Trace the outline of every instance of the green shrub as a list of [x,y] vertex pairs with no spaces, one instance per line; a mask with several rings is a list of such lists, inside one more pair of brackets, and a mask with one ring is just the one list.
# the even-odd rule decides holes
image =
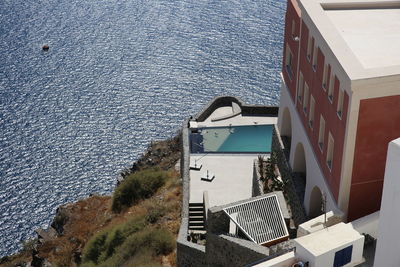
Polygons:
[[122,225],[120,226],[122,230],[122,231],[126,237],[131,235],[145,228],[146,224],[145,218],[140,216],[136,216],[138,217],[134,217],[126,222]]
[[175,246],[175,240],[171,233],[164,229],[158,229],[152,231],[148,239],[148,241],[151,245],[152,248],[156,254],[157,255],[166,255],[170,253],[174,250]]
[[146,216],[146,221],[151,224],[153,224],[157,222],[161,217],[165,215],[166,211],[166,208],[163,206],[151,206],[149,207],[148,208],[148,212]]
[[97,264],[98,260],[104,249],[104,245],[107,238],[108,232],[104,231],[97,234],[90,239],[86,245],[83,251],[83,261],[86,262],[93,262]]
[[146,228],[141,231],[131,235],[125,240],[123,244],[116,249],[112,257],[101,263],[100,266],[121,266],[128,263],[134,266],[143,266],[142,263],[148,263],[147,266],[153,266],[154,256],[161,255],[166,255],[173,251],[175,247],[175,241],[173,236],[165,229],[158,229]]
[[105,261],[114,254],[117,248],[124,243],[124,242],[129,236],[138,232],[142,230],[146,227],[146,219],[142,216],[135,216],[126,222],[114,227],[103,231],[93,236],[87,243],[83,251],[83,258],[84,266],[88,266],[92,263],[97,264]]
[[165,229],[156,229],[148,228],[145,230],[141,231],[127,239],[122,248],[126,251],[129,251],[129,255],[133,255],[139,248],[142,249],[146,248],[152,250],[154,255],[161,255],[161,254],[165,255],[173,251],[175,247],[175,242],[174,238],[171,233],[170,233]]
[[150,169],[137,172],[127,176],[115,190],[113,196],[112,206],[112,210],[116,212],[120,212],[123,208],[128,207],[136,203],[141,199],[147,198],[151,196],[162,186],[163,186],[167,177],[167,172]]
[[[153,257],[153,252],[149,249],[144,248],[144,249],[139,250],[135,255],[124,262],[124,266],[131,266],[150,267],[159,267],[160,263],[157,259]],[[115,266],[117,265],[112,265]]]
[[108,258],[113,255],[114,252],[116,248],[117,247],[122,244],[125,239],[125,238],[121,230],[122,229],[117,228],[108,233],[106,240],[105,239],[103,250],[99,258],[99,262],[105,261]]

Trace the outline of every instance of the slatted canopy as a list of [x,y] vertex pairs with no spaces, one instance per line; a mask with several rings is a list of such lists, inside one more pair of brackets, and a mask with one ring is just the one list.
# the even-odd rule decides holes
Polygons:
[[282,213],[277,196],[275,195],[270,195],[265,197],[228,207],[223,209],[225,213],[229,216],[231,220],[249,239],[258,244],[265,245],[271,244],[278,241],[287,239],[289,235]]

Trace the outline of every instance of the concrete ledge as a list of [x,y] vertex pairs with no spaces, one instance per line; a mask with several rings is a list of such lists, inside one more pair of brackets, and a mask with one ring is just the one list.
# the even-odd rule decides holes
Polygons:
[[400,2],[397,0],[384,0],[374,1],[376,0],[369,1],[361,0],[356,1],[352,0],[354,1],[333,1],[325,3],[321,3],[322,8],[325,10],[336,10],[357,9],[366,9],[387,8],[400,8]]
[[215,118],[211,119],[212,122],[219,121],[227,119],[232,118],[241,114],[241,112],[236,112],[238,113],[233,113],[222,116]]
[[241,110],[240,106],[236,102],[232,102],[232,113],[226,115],[211,119],[212,122],[217,121],[228,119],[236,116],[241,114]]
[[203,266],[207,266],[206,262],[205,253],[205,246],[200,245],[187,241],[188,218],[183,218],[181,222],[181,226],[178,234],[177,243],[177,266],[197,266],[201,267]]
[[362,233],[371,235],[373,238],[377,239],[378,237],[378,230],[379,220],[380,210],[376,212],[360,218],[351,222],[350,222],[355,230],[362,234]]
[[279,107],[277,106],[252,105],[247,104],[240,99],[235,97],[229,96],[218,96],[212,100],[199,112],[192,118],[195,120],[201,122],[207,119],[217,108],[227,106],[232,106],[232,103],[235,103],[240,107],[242,116],[258,115],[262,115],[264,116],[268,115],[276,117],[278,115]]

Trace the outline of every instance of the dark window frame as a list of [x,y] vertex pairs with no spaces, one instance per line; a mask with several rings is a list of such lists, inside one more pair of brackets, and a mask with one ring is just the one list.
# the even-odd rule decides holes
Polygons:
[[333,267],[340,267],[345,265],[351,262],[352,257],[353,245],[351,245],[347,247],[342,249],[342,250],[337,251],[335,254],[334,260]]

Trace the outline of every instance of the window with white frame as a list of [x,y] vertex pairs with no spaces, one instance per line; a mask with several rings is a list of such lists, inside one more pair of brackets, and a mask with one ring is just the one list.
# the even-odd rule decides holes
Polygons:
[[321,114],[320,119],[319,129],[318,144],[319,146],[321,151],[323,151],[324,144],[325,128],[325,121],[322,115]]
[[299,80],[297,94],[298,99],[300,103],[302,103],[303,89],[304,82],[303,77],[302,71],[301,73],[300,71]]
[[332,71],[331,69],[331,73],[329,81],[328,92],[328,98],[332,104],[333,101],[333,94],[334,90],[335,76],[333,72]]
[[289,78],[292,79],[293,73],[292,62],[293,64],[293,55],[288,45],[286,47],[286,55],[285,60],[286,70],[289,75]]
[[332,170],[333,160],[334,144],[334,140],[331,133],[329,132],[328,144],[327,153],[327,157],[326,161],[328,166],[330,170]]
[[315,101],[314,97],[311,94],[310,98],[310,102],[309,119],[309,125],[312,129],[313,128],[314,118]]
[[314,40],[313,58],[312,56],[312,67],[315,72],[317,68],[317,61],[318,51],[318,47],[315,42]]
[[309,88],[306,82],[305,81],[304,88],[303,103],[303,108],[305,113],[306,113],[308,108],[309,94]]
[[314,38],[313,38],[310,33],[308,37],[307,48],[307,58],[310,62],[311,58],[311,55],[314,42]]
[[339,92],[338,98],[337,111],[337,115],[340,117],[338,118],[342,118],[343,108],[343,103],[344,93],[342,89],[340,89]]
[[326,91],[328,80],[328,71],[329,67],[328,67],[329,65],[328,64],[324,64],[323,77],[322,85],[323,89],[325,89]]

